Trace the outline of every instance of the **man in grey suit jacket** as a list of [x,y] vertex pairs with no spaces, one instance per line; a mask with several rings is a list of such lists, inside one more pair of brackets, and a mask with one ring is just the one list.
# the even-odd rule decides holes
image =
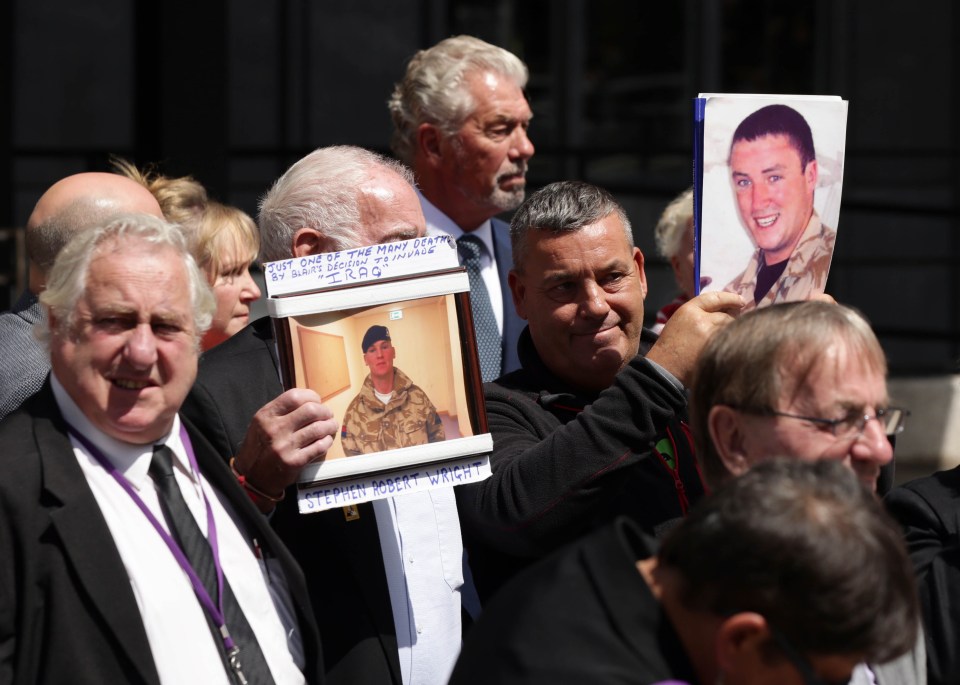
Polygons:
[[126,215],[78,235],[59,255],[41,299],[48,314],[51,372],[41,391],[0,424],[3,478],[0,491],[0,682],[43,683],[322,682],[323,668],[316,625],[311,612],[304,576],[224,462],[199,432],[179,417],[179,409],[196,376],[199,342],[215,308],[213,296],[178,227],[147,215]]
[[5,354],[5,362],[0,367],[0,419],[15,410],[28,397],[39,390],[49,370],[49,357],[33,333],[33,325],[43,321],[44,315],[37,297],[43,290],[47,274],[60,250],[78,231],[123,212],[141,212],[162,218],[160,206],[146,189],[128,179],[109,173],[81,173],[66,177],[53,185],[42,195],[28,220],[26,228],[26,246],[29,263],[29,283],[11,311],[0,313],[0,344]]
[[[507,276],[513,264],[508,225],[492,217],[518,207],[524,199],[527,165],[535,150],[526,133],[533,115],[523,91],[528,77],[527,67],[512,53],[471,36],[455,36],[417,53],[410,61],[402,81],[397,84],[389,104],[395,128],[392,143],[393,152],[414,170],[429,235],[448,233],[460,243],[462,259],[471,275],[471,296],[484,382],[520,367],[516,344],[524,325],[513,307]],[[479,271],[464,254],[464,235],[478,239]]]

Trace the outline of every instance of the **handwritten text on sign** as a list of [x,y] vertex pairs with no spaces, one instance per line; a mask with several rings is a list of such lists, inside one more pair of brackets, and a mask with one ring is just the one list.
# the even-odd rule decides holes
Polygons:
[[458,261],[455,243],[448,235],[423,237],[405,241],[368,246],[337,252],[312,255],[267,263],[263,265],[268,296],[284,295],[344,285],[351,285],[457,267]]
[[337,482],[302,487],[297,495],[300,514],[315,513],[330,509],[414,492],[459,485],[483,480],[490,476],[489,457],[473,457],[455,461],[424,465],[387,474],[370,475]]

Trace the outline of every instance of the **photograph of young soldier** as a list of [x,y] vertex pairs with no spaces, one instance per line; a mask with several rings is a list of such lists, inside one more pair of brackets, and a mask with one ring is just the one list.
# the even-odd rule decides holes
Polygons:
[[425,444],[445,440],[445,432],[440,418],[433,404],[422,389],[393,364],[396,352],[388,329],[380,324],[368,327],[361,344],[364,362],[369,369],[360,391],[350,404],[344,416],[341,433],[341,442],[346,457]]
[[780,104],[765,106],[747,116],[734,131],[729,156],[729,169],[739,215],[755,246],[755,250],[744,270],[723,289],[738,294],[746,301],[745,311],[777,302],[808,299],[812,294],[823,292],[827,279],[836,236],[835,230],[823,224],[814,206],[814,192],[817,186],[819,172],[811,129],[805,118],[793,108]]

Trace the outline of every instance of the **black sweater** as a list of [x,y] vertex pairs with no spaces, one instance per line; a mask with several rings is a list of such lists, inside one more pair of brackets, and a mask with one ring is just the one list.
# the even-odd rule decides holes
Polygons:
[[[526,329],[518,342],[522,368],[485,386],[486,411],[494,443],[490,479],[457,489],[462,528],[480,597],[488,598],[501,583],[534,560],[621,515],[627,515],[649,533],[660,533],[685,514],[689,506],[704,494],[686,419],[686,394],[640,354],[618,373],[612,386],[597,394],[584,394],[569,387],[544,366]],[[671,440],[678,468],[671,469],[655,446],[663,439]],[[655,341],[655,335],[645,330],[643,343]]]

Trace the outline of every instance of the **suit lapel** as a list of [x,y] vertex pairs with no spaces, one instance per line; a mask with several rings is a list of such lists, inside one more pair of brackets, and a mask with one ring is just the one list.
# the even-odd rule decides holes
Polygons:
[[495,218],[491,220],[495,251],[495,257],[501,288],[503,304],[503,340],[502,373],[508,373],[520,368],[520,364],[517,347],[519,336],[526,324],[517,314],[513,302],[508,277],[513,266],[512,249],[509,234],[509,225]]
[[89,596],[91,608],[100,613],[109,633],[135,666],[146,683],[159,683],[158,677],[138,606],[131,590],[128,576],[102,513],[75,458],[65,423],[57,407],[48,381],[36,398],[48,411],[36,417],[34,434],[42,467],[44,489],[50,497],[50,519],[62,545],[64,557],[74,570],[80,586]]

